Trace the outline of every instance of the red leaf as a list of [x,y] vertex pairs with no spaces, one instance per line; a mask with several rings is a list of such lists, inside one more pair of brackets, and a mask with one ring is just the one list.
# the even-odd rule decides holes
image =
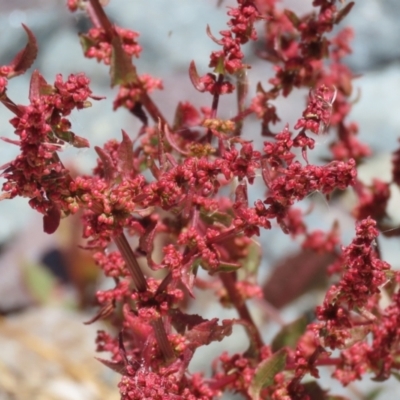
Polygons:
[[61,216],[61,212],[57,206],[53,205],[52,207],[47,210],[47,214],[43,216],[43,226],[44,232],[50,234],[54,233],[57,229],[60,223]]
[[36,39],[34,35],[30,29],[22,23],[22,25],[28,37],[28,42],[24,49],[19,52],[14,58],[9,66],[13,69],[8,75],[7,78],[11,78],[25,73],[32,65],[36,58],[38,53],[38,48]]
[[207,320],[197,314],[186,314],[178,309],[170,309],[169,314],[172,318],[172,324],[179,334],[185,334],[186,330],[191,329],[197,325],[207,321]]
[[71,145],[76,148],[86,148],[90,147],[90,144],[88,140],[84,138],[74,134],[71,131]]
[[43,94],[48,94],[52,92],[53,91],[53,87],[47,83],[45,79],[43,77],[39,72],[38,70],[35,70],[32,74],[30,82],[29,97],[30,102],[33,103],[34,101],[39,99]]
[[157,269],[158,265],[153,261],[151,256],[152,256],[154,245],[155,236],[157,232],[157,223],[152,221],[146,229],[145,233],[140,236],[139,242],[139,246],[142,251],[146,254],[147,260],[149,267],[153,269]]
[[101,148],[97,146],[95,146],[95,150],[96,152],[99,156],[103,164],[104,178],[109,181],[110,181],[114,178],[116,171],[112,160],[110,156]]
[[209,37],[217,44],[221,46],[223,45],[223,41],[221,40],[216,39],[213,35],[209,26],[210,25],[207,25],[206,32]]
[[274,270],[271,276],[263,287],[264,297],[270,304],[277,308],[281,308],[295,300],[311,289],[323,283],[326,276],[326,268],[335,260],[335,255],[328,253],[321,254],[308,250],[303,250],[298,253],[284,259]]
[[[5,142],[15,145],[19,146],[21,145],[21,141],[17,140],[10,139],[5,137],[0,137],[0,139],[4,141]],[[1,167],[0,169],[2,169]]]
[[119,36],[115,34],[112,39],[111,43],[112,47],[112,52],[110,73],[111,79],[111,86],[113,87],[116,85],[126,85],[138,82],[138,78],[137,74],[136,69],[132,63],[131,58],[123,49],[121,40]]
[[123,176],[128,177],[133,170],[133,143],[128,134],[122,129],[122,140],[118,148],[118,155],[119,159],[118,164],[119,170]]
[[214,319],[204,322],[196,326],[185,335],[189,341],[192,347],[196,348],[203,345],[207,345],[214,341],[221,341],[227,336],[231,335],[234,321],[230,320],[223,320],[222,325],[218,325],[218,319],[214,317]]
[[173,131],[186,127],[192,127],[200,124],[201,120],[199,113],[193,105],[188,102],[183,103],[179,102],[176,109],[174,119],[173,127]]
[[204,84],[201,81],[196,68],[195,63],[194,61],[191,61],[189,68],[189,76],[192,83],[196,90],[197,90],[200,92],[204,92],[205,90]]
[[93,323],[100,319],[102,319],[106,318],[110,315],[112,314],[115,309],[115,305],[112,303],[108,303],[102,307],[96,315],[89,320],[83,323],[86,325],[92,324]]
[[133,107],[128,110],[143,123],[143,125],[147,127],[148,125],[148,118],[145,112],[141,103],[142,102],[136,101]]
[[235,203],[238,203],[242,205],[243,206],[248,206],[248,194],[246,181],[241,181],[236,188],[235,193]]
[[355,4],[354,2],[350,2],[338,12],[336,17],[335,20],[335,24],[339,24],[348,14],[351,10]]

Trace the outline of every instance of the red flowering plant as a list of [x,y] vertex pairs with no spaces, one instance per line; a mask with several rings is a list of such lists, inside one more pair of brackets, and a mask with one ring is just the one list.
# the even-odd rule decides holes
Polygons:
[[[162,81],[146,74],[139,75],[132,59],[142,52],[137,33],[111,24],[99,0],[68,0],[70,11],[85,10],[94,26],[80,37],[85,56],[110,66],[111,85],[119,88],[113,108],[124,107],[143,123],[138,135],[122,131],[122,138],[108,141],[103,147],[94,147],[99,159],[92,175],[72,176],[59,157],[59,150],[67,143],[77,148],[89,146],[89,141],[72,132],[69,116],[74,110],[91,106],[90,100],[100,100],[90,89],[86,75],[57,76],[52,85],[36,70],[31,77],[28,106],[17,105],[7,95],[7,80],[27,72],[38,52],[35,35],[24,25],[29,42],[10,64],[0,68],[0,102],[16,116],[10,121],[18,138],[4,140],[21,148],[18,157],[2,166],[3,199],[25,196],[31,206],[43,215],[44,232],[53,233],[62,219],[81,210],[86,244],[100,270],[115,283],[112,289],[97,291],[98,312],[89,323],[105,318],[115,325],[115,332],[98,331],[97,350],[109,354],[98,360],[122,375],[119,385],[121,399],[212,399],[233,391],[248,399],[340,399],[318,384],[320,368],[333,368],[332,376],[345,386],[371,372],[377,381],[398,375],[400,364],[400,276],[381,260],[377,238],[380,230],[386,230],[386,208],[390,195],[389,184],[376,180],[368,187],[357,178],[357,167],[372,151],[357,139],[357,124],[348,121],[353,73],[341,61],[350,51],[351,29],[331,33],[355,4],[332,0],[313,0],[314,12],[301,16],[278,7],[275,0],[237,0],[236,8],[228,8],[228,26],[215,37],[207,26],[207,34],[221,49],[211,53],[208,73],[200,76],[193,61],[188,68],[192,86],[209,96],[211,106],[198,109],[189,102],[179,102],[174,118],[165,118],[150,96],[151,91],[162,88]],[[333,282],[311,320],[302,316],[284,327],[270,343],[265,342],[246,300],[257,297],[271,311],[270,292],[285,292],[285,282],[276,283],[273,277],[263,288],[256,275],[260,254],[253,238],[268,229],[280,230],[303,243],[303,263],[308,265],[317,257],[324,257]],[[309,230],[297,204],[317,190],[328,198],[351,187],[359,201],[352,214],[357,221],[354,241],[341,249],[338,223],[328,232]],[[250,344],[244,353],[222,354],[209,362],[211,376],[189,372],[190,362],[198,348],[231,335],[234,325],[244,326]],[[258,83],[255,96],[249,100],[243,45],[258,40],[255,25],[264,25],[262,59],[274,65],[274,75],[265,83]],[[216,290],[216,301],[236,309],[237,318],[219,321],[188,313],[188,299],[195,299],[196,290]],[[308,101],[296,124],[276,133],[272,127],[280,120],[273,100],[288,97],[298,88],[309,89]],[[311,165],[308,158],[317,137],[330,130],[334,136],[329,161]],[[229,120],[219,118],[219,97],[237,93],[237,114]],[[243,121],[248,118],[257,119],[265,143],[259,147],[247,139]],[[264,185],[255,202],[249,203],[248,187],[260,176]],[[393,182],[399,184],[399,151],[394,157]],[[207,282],[198,276],[199,269],[205,270],[213,280]],[[131,237],[138,239],[134,247]],[[384,294],[389,302],[381,302]]]

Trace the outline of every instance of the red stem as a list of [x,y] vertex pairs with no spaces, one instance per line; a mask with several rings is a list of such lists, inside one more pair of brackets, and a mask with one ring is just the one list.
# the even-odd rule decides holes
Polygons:
[[175,356],[174,352],[166,334],[165,328],[161,317],[152,323],[152,324],[156,339],[158,344],[166,362],[169,363],[174,360]]
[[[246,70],[242,70],[237,77],[237,95],[238,115],[243,113],[245,109],[245,101],[247,96],[248,90],[248,81],[246,73]],[[243,119],[241,119],[236,122],[235,136],[240,136],[242,131],[243,123]]]
[[22,117],[23,113],[23,111],[10,99],[8,97],[4,92],[0,97],[0,99],[1,103],[18,117]]
[[[110,41],[116,33],[114,32],[114,28],[100,3],[99,4],[99,0],[90,0],[90,3],[93,10],[98,21],[101,25],[105,31]],[[158,108],[148,95],[142,86],[141,91],[142,91],[140,99],[141,102],[155,123],[161,121],[163,124],[168,125],[166,119]]]
[[[210,118],[212,119],[216,117],[219,101],[220,94],[219,93],[219,89],[221,86],[223,82],[224,76],[223,74],[219,74],[217,80],[217,89],[213,96],[213,100],[212,102]],[[207,131],[207,135],[206,137],[208,142],[211,143],[212,135],[212,133],[210,127]]]
[[255,343],[256,349],[259,350],[264,344],[258,329],[254,322],[252,317],[248,309],[246,304],[238,292],[235,285],[235,277],[236,272],[232,272],[230,273],[220,273],[219,275],[222,282],[228,293],[230,300],[235,307],[241,319],[247,322],[252,332],[250,340],[253,339]]
[[219,243],[224,241],[230,238],[237,236],[241,231],[242,230],[238,230],[235,228],[233,228],[223,232],[217,236],[216,236],[212,238],[208,239],[208,243],[213,244]]
[[[134,283],[139,292],[143,292],[147,290],[148,286],[144,275],[132,250],[124,234],[123,233],[113,238],[116,244],[123,257],[130,272]],[[167,336],[163,322],[161,317],[152,323],[152,324],[157,342],[166,362],[168,363],[174,359],[175,355]]]
[[112,25],[99,1],[100,0],[90,0],[90,3],[97,18],[99,22],[105,31],[107,36],[111,40],[114,34],[113,26]]
[[147,283],[144,275],[132,250],[123,232],[121,234],[115,237],[114,240],[121,254],[125,261],[134,283],[136,288],[139,292],[143,292],[147,290]]
[[154,122],[158,123],[160,120],[165,126],[169,127],[169,126],[165,118],[162,114],[161,112],[152,100],[144,90],[142,87],[142,91],[140,100],[143,105],[147,111],[150,115]]

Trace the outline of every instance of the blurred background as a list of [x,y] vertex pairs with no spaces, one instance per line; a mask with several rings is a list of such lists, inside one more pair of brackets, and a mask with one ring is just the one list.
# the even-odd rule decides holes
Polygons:
[[[0,201],[0,400],[24,399],[63,400],[119,399],[115,386],[118,378],[94,359],[94,337],[101,324],[83,325],[94,313],[92,299],[97,286],[107,286],[86,254],[78,249],[80,233],[79,219],[65,220],[55,235],[42,234],[42,218],[28,207],[26,199]],[[94,146],[103,144],[109,138],[120,138],[122,128],[134,137],[141,124],[123,108],[112,113],[112,101],[117,91],[110,89],[107,67],[83,57],[77,34],[87,30],[90,25],[84,15],[68,13],[63,0],[0,0],[0,65],[7,64],[25,44],[26,36],[20,24],[25,23],[37,36],[40,55],[33,66],[51,83],[59,72],[66,78],[70,73],[84,72],[92,79],[91,89],[95,95],[106,96],[106,100],[94,102],[92,108],[72,113],[72,131],[90,140],[91,148],[87,150],[65,149],[61,155],[64,162],[77,171],[90,173],[95,161]],[[187,71],[190,61],[194,59],[200,74],[208,72],[209,53],[217,47],[204,33],[208,23],[215,36],[227,25],[226,7],[235,3],[229,0],[217,7],[217,0],[134,0],[111,0],[106,10],[111,19],[120,26],[138,31],[143,49],[141,58],[135,62],[140,73],[148,73],[164,80],[164,90],[151,95],[164,114],[170,119],[179,100],[189,100],[196,105],[210,106],[210,97],[196,92],[190,83]],[[375,154],[360,170],[360,178],[368,183],[374,176],[389,182],[391,170],[390,155],[397,147],[400,134],[400,98],[397,91],[400,86],[400,24],[400,3],[395,0],[359,0],[344,23],[355,30],[352,56],[346,60],[358,77],[354,82],[354,100],[359,96],[350,117],[359,124],[361,140],[369,144]],[[338,205],[331,205],[318,193],[300,206],[306,210],[312,200],[316,209],[306,220],[312,228],[329,229],[335,220],[340,220],[344,243],[349,243],[354,233],[354,222],[348,216],[351,198]],[[260,274],[264,280],[282,260],[282,254],[296,254],[299,245],[277,230],[262,234],[261,243],[266,253],[261,263]],[[304,108],[308,92],[297,90],[290,98],[277,101],[279,114],[283,122],[277,129],[287,123],[292,127]],[[256,58],[253,45],[245,47],[246,62],[254,66],[249,72],[250,95],[254,94],[257,81],[266,85],[272,74],[271,66]],[[18,104],[27,104],[30,72],[9,81],[8,96]],[[246,348],[245,334],[239,330],[224,343],[206,347],[201,356],[212,358],[216,351]],[[382,258],[398,268],[397,240],[382,240]],[[310,299],[300,299],[282,310],[282,317],[287,323],[302,310],[310,306]],[[7,122],[13,115],[0,105],[0,137],[13,138],[13,128]],[[282,0],[282,7],[291,8],[301,13],[310,10],[311,0]],[[16,157],[17,148],[7,143],[0,143],[0,165]],[[235,114],[235,98],[221,99],[220,116],[228,118]],[[389,206],[389,213],[395,223],[400,224],[397,189],[392,188],[393,197]],[[262,144],[256,121],[249,121],[245,126],[245,136]],[[233,310],[219,310],[214,307],[206,310],[206,317],[234,317]],[[316,154],[323,156],[330,139],[329,135],[318,139]],[[200,294],[197,311],[204,314],[208,299]],[[202,358],[194,357],[193,370],[202,368]],[[352,399],[365,398],[356,385]],[[261,194],[256,184],[250,194],[255,198]],[[265,331],[266,338],[272,337],[277,328]],[[373,390],[374,386],[367,383],[362,389]],[[335,393],[343,389],[335,386]]]

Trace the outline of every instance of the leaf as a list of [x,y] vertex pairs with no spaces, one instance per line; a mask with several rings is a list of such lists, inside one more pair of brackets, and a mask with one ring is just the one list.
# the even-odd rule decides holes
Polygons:
[[303,385],[305,391],[308,396],[309,400],[327,400],[327,391],[322,389],[316,381],[312,381],[304,384]]
[[[364,397],[365,400],[376,400],[383,391],[383,389],[382,387],[378,387],[366,393]],[[393,373],[392,374],[393,376]]]
[[248,277],[249,276],[257,276],[259,266],[260,266],[262,255],[261,249],[259,243],[252,241],[248,247],[248,253],[246,257],[242,261],[242,271],[246,273]]
[[191,103],[187,102],[179,102],[176,109],[174,119],[173,127],[172,131],[176,131],[179,129],[186,127],[192,127],[200,124],[201,120],[199,112],[196,109]]
[[169,314],[172,319],[172,324],[179,334],[184,334],[186,330],[190,330],[195,326],[208,320],[204,319],[204,318],[197,314],[186,314],[178,309],[170,309]]
[[28,42],[23,50],[20,51],[14,58],[9,66],[13,69],[7,76],[7,78],[11,78],[25,73],[32,65],[36,58],[38,53],[38,48],[37,41],[34,35],[30,29],[26,25],[22,24],[23,27],[28,37]]
[[230,227],[232,222],[232,216],[224,212],[220,212],[218,211],[210,213],[209,212],[204,210],[205,209],[201,209],[200,212],[200,218],[205,222],[210,225],[214,222],[220,223],[226,227]]
[[[4,137],[0,137],[0,141],[1,140],[7,143],[19,146],[21,145],[21,141],[19,140],[15,140]],[[0,168],[0,169],[4,169],[2,168]]]
[[272,355],[268,358],[264,360],[257,366],[255,374],[249,388],[249,394],[252,400],[260,400],[260,393],[263,388],[270,386],[274,383],[274,378],[279,372],[283,371],[286,364],[286,359],[287,355],[286,350],[282,349]]
[[209,25],[207,24],[206,30],[207,36],[211,38],[215,43],[221,46],[223,46],[223,44],[224,44],[222,40],[220,40],[216,39],[212,33]]
[[96,42],[88,36],[84,34],[79,34],[80,43],[83,51],[85,54],[92,46],[93,48],[96,44]]
[[30,295],[40,304],[46,304],[50,301],[57,283],[55,277],[43,266],[39,264],[31,264],[23,266],[22,271],[22,277],[23,281],[27,288]]
[[272,350],[277,351],[285,347],[289,347],[293,349],[296,347],[298,340],[302,335],[305,331],[308,324],[308,320],[306,316],[303,316],[284,326],[281,330],[274,338],[271,344]]
[[328,253],[320,254],[310,250],[302,250],[296,254],[283,259],[275,268],[272,274],[263,287],[264,297],[270,304],[277,308],[282,308],[307,292],[321,285],[326,279],[326,268],[335,260],[335,255]]
[[348,14],[351,10],[355,4],[353,1],[349,3],[338,12],[335,19],[335,24],[339,24]]
[[89,320],[84,322],[85,325],[89,325],[97,321],[98,320],[106,318],[114,312],[115,308],[115,303],[114,305],[111,301],[110,303],[106,304],[102,307],[100,309],[96,315]]
[[186,314],[177,309],[172,309],[169,313],[173,327],[182,335],[184,335],[189,343],[189,345],[193,350],[200,346],[207,345],[214,341],[220,341],[231,334],[233,325],[236,321],[232,320],[223,320],[222,325],[218,325],[218,318],[214,318],[211,320],[207,320],[196,314],[192,315]]
[[153,269],[158,269],[158,265],[152,260],[152,255],[154,247],[155,237],[157,230],[157,222],[153,221],[146,227],[145,233],[140,235],[139,243],[139,247],[141,251],[145,253],[149,267]]
[[[212,272],[214,273],[218,272],[223,273],[227,273],[236,271],[240,269],[241,268],[241,264],[239,263],[233,263],[222,261],[220,261],[219,266],[216,268],[212,268]],[[208,268],[203,268],[206,269]]]
[[214,318],[211,320],[207,320],[194,326],[192,329],[187,332],[185,336],[189,343],[188,346],[194,349],[201,346],[210,344],[214,341],[221,341],[227,336],[231,335],[234,322],[233,320],[223,320],[222,325],[218,325],[218,318]]
[[256,86],[256,93],[260,93],[264,95],[268,94],[267,93],[265,89],[263,87],[261,83],[262,82],[258,82]]
[[54,89],[53,88],[52,86],[48,84],[44,78],[39,72],[38,70],[35,70],[32,74],[30,82],[29,97],[30,102],[32,103],[37,100],[43,95],[52,93]]
[[109,181],[110,181],[114,178],[116,171],[112,160],[110,156],[101,148],[97,146],[96,145],[94,149],[99,156],[103,164],[104,178]]
[[43,216],[43,228],[45,233],[50,234],[54,233],[57,229],[59,226],[61,217],[61,213],[58,207],[54,205],[52,205],[47,211],[46,215]]
[[117,85],[126,85],[134,83],[138,83],[138,78],[137,74],[136,69],[132,63],[131,58],[123,49],[121,40],[118,35],[114,34],[111,43],[112,47],[111,66],[110,70],[111,82],[111,86],[113,87]]
[[64,131],[60,130],[55,127],[53,127],[53,131],[57,137],[65,142],[69,143],[71,145],[76,148],[86,148],[90,147],[89,141],[86,139],[77,135],[70,131]]
[[214,73],[219,74],[221,74],[225,75],[226,74],[225,65],[224,60],[225,62],[225,57],[223,56],[219,56],[217,64],[214,69]]
[[330,396],[330,394],[327,398],[326,396],[326,400],[351,400],[347,397],[336,395]]
[[90,144],[88,140],[75,134],[71,132],[70,131],[71,136],[71,140],[70,143],[73,147],[78,148],[86,148],[90,147]]
[[133,170],[133,143],[128,134],[122,129],[122,140],[118,148],[118,167],[123,176],[128,177]]
[[296,14],[292,11],[288,9],[286,9],[285,8],[284,13],[291,22],[293,25],[293,26],[297,28],[300,22],[300,20]]
[[195,63],[194,61],[191,61],[189,68],[189,77],[195,89],[202,93],[205,91],[205,87],[199,75],[198,74]]
[[143,109],[142,103],[138,101],[136,101],[133,106],[133,107],[128,110],[143,123],[143,125],[147,127],[148,125],[148,118],[144,110]]
[[238,203],[246,207],[248,206],[248,194],[247,185],[246,181],[241,181],[237,186],[235,192],[235,203]]

